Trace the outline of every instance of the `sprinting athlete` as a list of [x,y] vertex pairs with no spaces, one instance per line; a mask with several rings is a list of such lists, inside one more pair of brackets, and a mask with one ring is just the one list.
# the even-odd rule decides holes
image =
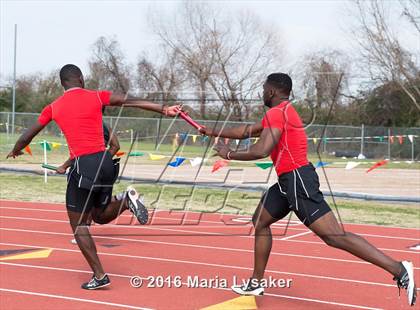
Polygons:
[[128,208],[142,224],[147,222],[148,217],[147,210],[139,200],[139,196],[134,188],[128,187],[126,192],[118,194],[116,198],[112,198],[112,186],[115,180],[115,172],[111,154],[105,148],[102,120],[102,109],[106,106],[124,106],[135,107],[157,112],[173,117],[177,115],[180,108],[179,106],[166,106],[136,99],[106,91],[100,91],[88,90],[84,88],[84,79],[81,71],[77,66],[70,64],[61,68],[60,73],[61,83],[65,90],[64,94],[43,109],[36,123],[21,135],[7,158],[22,155],[22,151],[43,128],[51,121],[55,121],[60,128],[66,138],[72,163],[67,179],[66,204],[69,221],[79,248],[93,271],[93,276],[89,282],[82,284],[82,288],[91,290],[109,285],[110,281],[103,268],[97,254],[96,246],[89,232],[88,219],[90,215],[97,224],[108,224]]
[[263,95],[264,105],[269,108],[261,123],[241,126],[219,130],[203,129],[202,133],[213,136],[236,139],[244,139],[251,136],[260,137],[257,143],[252,145],[247,151],[232,151],[226,144],[221,143],[215,147],[220,157],[230,160],[254,160],[264,158],[271,154],[272,161],[278,175],[278,182],[269,188],[263,196],[256,210],[252,220],[255,228],[254,269],[249,282],[245,285],[232,287],[233,292],[243,295],[263,295],[265,289],[261,284],[272,246],[272,238],[270,225],[285,217],[291,210],[297,215],[301,222],[322,239],[328,245],[348,252],[387,271],[394,276],[398,288],[407,289],[408,303],[414,306],[416,299],[416,288],[414,280],[413,263],[406,261],[399,262],[386,255],[360,236],[343,230],[319,189],[319,179],[314,167],[307,159],[307,139],[301,119],[289,100],[289,96],[292,89],[292,79],[285,73],[275,73],[268,76],[263,87]]
[[[112,157],[117,153],[120,148],[120,145],[117,136],[113,134],[112,130],[108,128],[103,121],[103,125],[104,139],[105,147],[109,147],[107,149],[111,156]],[[72,164],[72,159],[70,158],[61,165],[57,167],[56,172],[59,174],[65,174],[67,170]],[[119,158],[113,159],[114,165],[114,178],[117,178],[119,173]],[[90,225],[92,221],[92,217],[90,215],[86,222],[87,225]],[[73,244],[77,244],[76,239],[72,239],[71,242]],[[104,107],[103,110],[104,113]]]

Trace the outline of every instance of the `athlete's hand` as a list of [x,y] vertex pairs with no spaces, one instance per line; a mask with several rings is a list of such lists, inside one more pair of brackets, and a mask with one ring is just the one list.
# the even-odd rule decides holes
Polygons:
[[13,149],[7,156],[6,159],[11,158],[9,157],[15,158],[19,156],[25,154],[21,151],[17,151],[16,153]]
[[221,141],[219,141],[219,143],[214,146],[214,149],[220,157],[224,159],[228,159],[227,156],[228,152],[232,151],[231,150],[228,145]]
[[200,128],[199,131],[202,135],[211,136],[216,136],[213,131],[213,130],[208,128],[204,126]]
[[176,105],[172,106],[165,106],[163,112],[163,114],[167,116],[174,117],[182,110],[182,105]]
[[56,173],[61,174],[65,174],[67,169],[64,165],[62,165],[58,167],[57,166]]

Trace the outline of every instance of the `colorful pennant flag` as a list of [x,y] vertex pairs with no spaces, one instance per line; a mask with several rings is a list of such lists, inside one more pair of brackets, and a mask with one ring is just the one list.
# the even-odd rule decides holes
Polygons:
[[118,157],[120,157],[126,154],[126,153],[122,151],[118,151],[115,155]]
[[312,138],[314,144],[317,144],[317,138]]
[[399,143],[402,144],[403,144],[403,136],[398,136]]
[[224,140],[225,144],[228,144],[229,142],[229,138],[225,138]]
[[373,170],[388,163],[388,160],[383,160],[381,161],[380,161],[376,163],[367,170],[366,173],[368,173]]
[[202,136],[202,142],[204,142],[208,141],[209,137],[207,136]]
[[394,143],[394,136],[389,136],[389,139],[392,144]]
[[259,137],[255,138],[254,144],[258,142],[259,141]]
[[236,139],[236,144],[238,145],[240,141],[239,139]]
[[193,143],[195,143],[197,139],[198,135],[192,135]]
[[269,168],[273,166],[273,163],[271,162],[259,162],[255,163],[256,166],[262,169],[264,169],[264,170]]
[[413,143],[414,137],[413,135],[408,135],[408,138],[411,143]]
[[346,170],[350,170],[356,167],[361,163],[357,162],[351,162],[351,161],[347,163],[345,168]]
[[200,157],[195,157],[197,158],[190,159],[191,166],[195,167],[196,166],[200,165],[203,161],[204,160]]
[[42,148],[48,150],[46,151],[51,151],[51,147],[49,143],[46,141],[41,142],[40,144]]
[[133,151],[128,154],[129,158],[131,156],[144,156],[144,153],[142,152],[137,151]]
[[316,163],[315,168],[325,167],[326,166],[330,164],[331,163],[325,162],[320,161]]
[[30,147],[28,144],[24,149],[26,152],[27,153],[32,156],[32,152]]
[[183,157],[176,157],[175,161],[168,163],[169,166],[176,167],[180,166],[185,160],[187,158]]
[[52,142],[52,148],[55,149],[59,148],[62,144],[60,143]]
[[218,144],[219,140],[219,137],[215,137],[215,144]]
[[184,143],[188,137],[187,133],[182,133],[181,135],[180,133],[181,142]]
[[217,160],[214,164],[212,168],[212,171],[211,172],[213,173],[222,168],[228,165],[229,161],[224,159],[219,159],[221,160]]
[[149,153],[149,156],[151,160],[158,160],[163,159],[166,157],[163,155],[157,155]]

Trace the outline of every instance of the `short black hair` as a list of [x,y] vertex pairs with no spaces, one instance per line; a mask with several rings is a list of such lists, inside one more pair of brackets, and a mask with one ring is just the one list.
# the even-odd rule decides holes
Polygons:
[[61,68],[59,75],[62,82],[64,81],[68,81],[74,78],[78,78],[82,76],[82,72],[78,66],[71,64],[67,64]]
[[288,74],[282,73],[273,73],[269,75],[268,74],[267,81],[268,83],[279,90],[285,93],[286,94],[290,94],[290,93],[292,89],[292,80]]

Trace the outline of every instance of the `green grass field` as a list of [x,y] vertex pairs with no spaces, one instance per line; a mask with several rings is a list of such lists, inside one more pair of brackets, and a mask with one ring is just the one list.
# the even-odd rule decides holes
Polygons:
[[[151,184],[135,184],[136,188],[145,195],[147,206],[151,208],[187,210],[241,214],[251,215],[254,211],[262,193],[215,189],[197,188]],[[350,200],[337,200],[337,210],[331,205],[335,212],[339,214],[343,222],[416,228],[420,228],[420,208],[413,204],[402,205]],[[53,176],[49,177],[47,185],[43,181],[43,176],[24,175],[20,174],[0,173],[0,198],[8,200],[64,203],[66,183],[65,177]],[[121,182],[114,187],[114,192],[123,191],[129,182]]]

